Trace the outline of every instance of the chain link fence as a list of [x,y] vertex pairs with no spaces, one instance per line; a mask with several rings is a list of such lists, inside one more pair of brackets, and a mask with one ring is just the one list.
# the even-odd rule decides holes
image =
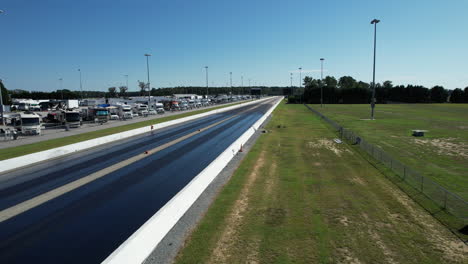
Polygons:
[[448,212],[459,219],[466,224],[468,221],[468,203],[459,196],[449,191],[431,179],[422,175],[416,171],[405,165],[392,157],[380,148],[366,141],[355,133],[341,126],[340,125],[309,106],[304,105],[310,110],[316,114],[333,127],[339,134],[341,139],[358,146],[368,154],[383,164],[394,172],[398,177],[416,190],[423,194],[443,210]]

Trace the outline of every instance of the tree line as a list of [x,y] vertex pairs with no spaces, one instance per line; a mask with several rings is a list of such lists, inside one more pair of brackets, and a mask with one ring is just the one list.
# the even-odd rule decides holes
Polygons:
[[[370,103],[372,90],[371,84],[362,81],[358,81],[350,76],[344,76],[338,79],[332,76],[326,76],[323,81],[307,76],[303,79],[303,84],[305,88],[291,87],[267,87],[263,86],[249,87],[208,87],[208,94],[210,95],[227,94],[251,94],[251,88],[260,88],[262,94],[269,95],[287,95],[289,103],[320,103],[320,86],[322,86],[323,92],[323,103],[329,104],[340,103],[354,104],[355,103]],[[452,90],[448,90],[441,86],[435,86],[430,89],[419,85],[398,85],[394,86],[390,80],[385,82],[376,84],[376,103],[383,103],[401,102],[406,103],[442,103],[446,102],[459,103],[468,103],[468,87],[463,89],[459,88]],[[11,104],[11,98],[28,98],[36,100],[47,99],[70,99],[93,98],[108,98],[140,96],[147,96],[148,92],[147,85],[143,82],[138,82],[139,91],[128,91],[127,86],[113,87],[109,87],[106,92],[102,91],[73,91],[66,89],[48,92],[17,90],[7,90],[0,80],[0,85],[4,104]],[[207,88],[199,86],[151,88],[151,96],[170,96],[174,94],[191,94],[206,95]]]
[[[4,100],[4,104],[11,104],[11,99],[16,98],[39,100],[53,99],[60,100],[88,98],[124,98],[138,96],[148,96],[148,90],[143,83],[143,85],[139,84],[140,90],[138,91],[128,91],[127,86],[113,87],[109,87],[106,92],[102,91],[73,91],[66,89],[49,92],[19,90],[7,90],[1,83],[2,93]],[[279,95],[284,95],[284,87],[208,87],[208,95],[229,94],[237,95],[240,94],[251,94],[251,88],[261,88],[262,94]],[[150,92],[151,96],[171,96],[174,94],[192,94],[205,95],[207,92],[207,88],[198,86],[189,86],[185,87],[178,87],[152,88]]]
[[[358,81],[350,76],[344,76],[338,79],[332,76],[326,76],[322,81],[308,76],[304,78],[304,89],[293,89],[293,96],[289,97],[289,102],[294,103],[320,103],[321,93],[321,86],[323,91],[323,103],[332,104],[340,103],[351,104],[370,103],[372,95],[372,85],[362,81]],[[394,102],[413,103],[443,103],[447,102],[458,103],[468,103],[468,86],[463,91],[460,87],[451,91],[441,86],[436,86],[429,88],[419,85],[398,85],[394,86],[391,81],[386,81],[382,83],[376,83],[375,88],[375,93],[376,103],[390,103]]]

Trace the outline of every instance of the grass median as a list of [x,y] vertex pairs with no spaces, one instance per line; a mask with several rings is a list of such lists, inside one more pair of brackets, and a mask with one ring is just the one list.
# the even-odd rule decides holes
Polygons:
[[176,258],[176,263],[467,263],[468,247],[401,191],[350,146],[333,142],[333,132],[319,119],[304,106],[280,104],[266,128],[269,132],[262,135],[243,161],[230,180],[223,188]]
[[0,160],[4,160],[41,151],[63,146],[88,140],[113,134],[130,130],[164,122],[206,112],[231,106],[243,103],[245,102],[241,102],[232,104],[219,106],[207,109],[204,109],[160,118],[114,127],[84,133],[76,135],[53,139],[43,141],[9,148],[0,149]]

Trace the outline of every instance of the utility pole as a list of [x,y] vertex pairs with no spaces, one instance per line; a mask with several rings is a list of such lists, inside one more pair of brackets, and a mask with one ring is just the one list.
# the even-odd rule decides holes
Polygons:
[[[300,93],[300,89],[302,88],[302,67],[299,67],[300,78],[299,79],[299,91]],[[301,95],[301,104],[302,102],[302,93]]]
[[323,64],[324,58],[320,58],[321,64],[321,79],[320,83],[321,95],[320,104],[321,102],[321,109],[323,106]]
[[371,120],[374,120],[374,116],[375,100],[375,70],[376,52],[376,27],[378,22],[379,24],[380,20],[376,19],[371,20],[371,24],[374,24],[374,49],[373,68],[373,79],[372,86],[373,86],[372,90],[371,109]]
[[129,91],[128,82],[128,75],[124,75],[126,78],[126,91],[128,92]]
[[208,66],[205,66],[206,72],[206,98],[208,98],[208,84],[209,86],[208,77]]
[[64,100],[63,93],[63,79],[61,78],[57,79],[59,80],[61,95],[61,99]]
[[231,95],[233,94],[232,78],[232,72],[230,72],[230,81]]
[[300,76],[299,81],[299,88],[303,87],[302,86],[302,67],[297,68],[299,69]]
[[82,81],[82,76],[80,68],[79,70],[78,68],[80,80],[80,85],[81,97],[82,102],[83,100],[83,96]]
[[147,63],[147,77],[148,93],[148,109],[150,109],[151,101],[151,87],[150,83],[149,66],[149,57],[152,55],[150,54],[144,54],[145,57],[146,55]]

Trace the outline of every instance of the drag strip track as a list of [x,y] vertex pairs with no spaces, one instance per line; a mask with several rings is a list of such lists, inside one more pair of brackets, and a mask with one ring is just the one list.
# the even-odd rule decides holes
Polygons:
[[[146,134],[110,147],[76,154],[76,160],[73,156],[51,161],[51,165],[43,164],[37,165],[43,170],[34,172],[34,167],[16,171],[11,179],[0,183],[0,210],[4,210],[25,201],[140,154],[146,150],[153,149],[184,136],[191,135],[176,143],[94,180],[0,223],[0,263],[98,263],[103,260],[169,200],[267,111],[272,105],[272,100],[266,103],[248,106],[192,121],[179,126]],[[22,180],[15,184],[16,178],[28,180]]]

